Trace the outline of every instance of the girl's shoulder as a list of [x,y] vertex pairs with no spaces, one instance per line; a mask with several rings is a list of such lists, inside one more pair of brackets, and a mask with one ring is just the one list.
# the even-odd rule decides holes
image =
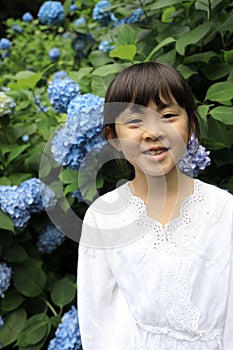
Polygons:
[[233,210],[233,195],[227,190],[220,188],[217,186],[213,184],[207,183],[198,179],[195,179],[195,187],[196,195],[198,196],[202,196],[206,203],[212,207],[213,206],[219,207],[221,206],[225,206],[227,205],[229,209]]
[[122,211],[122,207],[125,207],[125,203],[126,205],[130,200],[130,193],[128,185],[128,181],[120,186],[100,196],[94,200],[94,202],[90,205],[88,209],[87,208],[86,216],[90,215],[94,213],[98,215],[99,214],[114,214],[119,211]]

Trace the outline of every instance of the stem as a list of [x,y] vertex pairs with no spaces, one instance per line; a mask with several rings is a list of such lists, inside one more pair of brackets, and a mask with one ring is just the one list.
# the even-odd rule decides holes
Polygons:
[[211,19],[211,18],[212,12],[211,14],[212,11],[211,6],[211,2],[212,1],[208,0],[208,21],[212,20]]
[[57,312],[56,311],[53,307],[48,301],[49,300],[47,300],[43,297],[41,296],[40,298],[42,299],[52,312],[54,315],[54,316],[58,316]]
[[31,89],[35,104],[39,107],[40,111],[48,117],[50,117],[50,115],[42,109],[41,109],[39,104],[37,103],[36,98],[35,92],[34,89]]

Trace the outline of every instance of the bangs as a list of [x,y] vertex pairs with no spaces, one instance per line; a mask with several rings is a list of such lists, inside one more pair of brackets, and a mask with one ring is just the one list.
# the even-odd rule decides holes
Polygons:
[[147,107],[152,100],[159,107],[165,102],[170,103],[175,100],[182,108],[183,100],[186,95],[185,87],[183,86],[181,76],[165,65],[162,65],[163,69],[161,69],[161,64],[158,65],[152,62],[150,63],[135,65],[118,74],[112,86],[110,84],[109,93],[107,93],[105,102],[118,102],[133,103]]

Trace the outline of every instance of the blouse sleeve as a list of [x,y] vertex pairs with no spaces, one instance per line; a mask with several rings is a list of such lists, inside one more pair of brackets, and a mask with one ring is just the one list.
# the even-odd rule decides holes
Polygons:
[[233,262],[232,260],[231,272],[229,288],[228,301],[226,311],[226,318],[224,331],[223,342],[223,350],[232,350],[233,348]]
[[[121,349],[128,350],[136,350],[134,342],[135,334],[135,327],[132,316],[129,310],[125,296],[119,287],[109,265],[105,249],[96,248],[85,246],[81,243],[79,246],[78,271],[78,301],[79,323],[83,350],[117,350]],[[88,225],[83,225],[82,237],[88,234]]]
[[[231,227],[232,246],[231,261],[231,265],[230,276],[228,294],[228,298],[226,310],[226,315],[224,331],[223,338],[223,350],[232,350],[233,348],[233,216],[231,211],[231,217],[229,221],[229,228]],[[232,210],[233,207],[233,200],[231,200],[231,202],[229,206]]]

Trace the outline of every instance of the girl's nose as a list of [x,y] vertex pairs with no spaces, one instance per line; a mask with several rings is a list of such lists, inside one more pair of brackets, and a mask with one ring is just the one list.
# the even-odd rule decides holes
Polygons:
[[145,129],[143,130],[143,134],[142,136],[144,140],[149,141],[151,140],[154,141],[158,138],[158,132],[156,131],[150,131]]
[[143,131],[142,136],[144,140],[148,141],[153,140],[153,141],[161,137],[162,131],[160,123],[155,118],[152,120],[149,121],[151,122],[145,123],[145,125],[143,127]]

